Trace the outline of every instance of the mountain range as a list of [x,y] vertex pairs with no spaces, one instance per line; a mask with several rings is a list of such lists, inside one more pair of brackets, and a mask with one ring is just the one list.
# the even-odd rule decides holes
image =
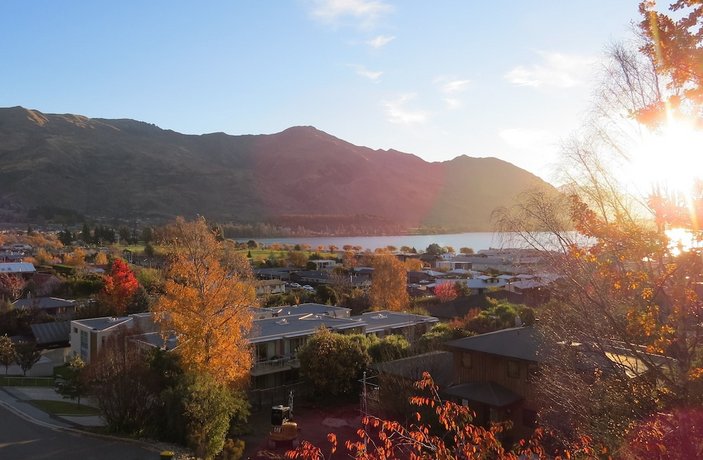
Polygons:
[[500,159],[461,156],[445,162],[427,162],[417,156],[393,150],[376,150],[355,145],[308,126],[293,127],[271,135],[229,135],[222,133],[187,135],[130,119],[101,119],[69,114],[46,114],[20,107],[0,108],[0,221],[19,214],[48,217],[58,212],[71,213],[78,217],[165,220],[177,215],[202,215],[220,222],[267,222],[279,225],[298,225],[335,231],[339,225],[407,228],[437,228],[460,231],[490,230],[490,214],[497,206],[508,205],[520,192],[537,187],[552,187],[534,175]]

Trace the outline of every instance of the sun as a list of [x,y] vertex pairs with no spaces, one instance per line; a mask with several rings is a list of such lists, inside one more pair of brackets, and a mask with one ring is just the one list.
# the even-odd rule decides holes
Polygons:
[[648,194],[657,189],[686,196],[690,195],[695,179],[703,179],[703,130],[690,119],[684,119],[671,116],[662,126],[652,130],[643,127],[640,138],[630,153],[631,161],[631,170],[622,172],[631,176],[631,182],[641,193]]

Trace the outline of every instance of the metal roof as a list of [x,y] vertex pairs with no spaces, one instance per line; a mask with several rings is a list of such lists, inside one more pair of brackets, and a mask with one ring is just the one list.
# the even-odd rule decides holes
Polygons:
[[25,298],[17,300],[13,304],[14,307],[20,309],[29,309],[31,308],[48,309],[66,307],[71,307],[75,306],[75,300],[68,300],[55,297],[33,297],[31,298]]
[[321,327],[325,327],[331,330],[336,331],[358,328],[363,329],[366,324],[362,321],[346,318],[335,318],[327,315],[311,314],[298,314],[282,317],[266,318],[253,321],[252,328],[249,334],[248,339],[250,343],[258,343],[283,338],[289,338],[312,335]]
[[105,330],[118,325],[124,324],[134,319],[128,316],[126,317],[106,317],[75,320],[72,322],[91,329],[100,331]]
[[30,325],[33,334],[38,345],[45,345],[61,343],[68,343],[70,340],[70,321],[60,321],[58,322],[54,322],[35,324]]
[[489,405],[497,408],[508,406],[523,399],[520,395],[502,386],[492,382],[476,382],[457,385],[446,389],[443,392],[448,395],[471,401]]
[[366,325],[365,333],[371,333],[391,329],[395,329],[425,323],[435,323],[440,320],[434,317],[409,313],[383,310],[381,311],[367,312],[362,314],[360,317]]
[[0,263],[0,273],[32,273],[37,272],[33,264],[25,262],[8,262],[6,263]]

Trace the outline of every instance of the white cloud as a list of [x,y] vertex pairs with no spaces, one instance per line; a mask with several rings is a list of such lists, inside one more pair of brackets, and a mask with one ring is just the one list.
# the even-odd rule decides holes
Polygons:
[[545,154],[554,150],[557,146],[558,138],[554,133],[548,130],[521,128],[508,128],[500,131],[498,136],[512,148],[527,151],[533,153],[538,153]]
[[393,100],[383,102],[388,121],[397,124],[421,124],[427,121],[430,116],[428,112],[420,109],[413,109],[406,107],[407,103],[415,98],[417,94],[411,93],[407,94],[404,94]]
[[392,6],[381,0],[314,0],[311,13],[314,18],[327,23],[334,23],[343,18],[351,17],[361,21],[362,25],[367,25],[375,22],[378,18],[393,10]]
[[375,82],[379,80],[383,73],[382,71],[374,71],[370,70],[363,66],[359,65],[350,65],[350,67],[354,68],[357,75],[358,75],[371,80]]
[[443,99],[448,109],[456,109],[462,106],[462,102],[458,96],[465,91],[470,86],[471,81],[467,79],[458,79],[454,77],[443,77],[445,76],[435,78],[434,82],[445,96]]
[[571,55],[553,52],[544,52],[540,51],[536,53],[542,57],[542,62],[528,66],[516,66],[504,75],[505,79],[516,86],[543,87],[570,88],[586,84],[594,72],[597,59],[591,56]]
[[368,45],[374,48],[379,48],[383,47],[395,39],[397,37],[393,36],[378,35],[372,39],[365,42]]

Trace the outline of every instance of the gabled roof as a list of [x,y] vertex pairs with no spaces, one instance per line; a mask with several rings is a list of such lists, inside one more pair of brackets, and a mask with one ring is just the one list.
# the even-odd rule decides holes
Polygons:
[[539,352],[540,340],[537,331],[532,327],[516,327],[497,331],[456,340],[448,342],[446,346],[451,349],[460,350],[481,352],[504,357],[536,362],[542,361]]

